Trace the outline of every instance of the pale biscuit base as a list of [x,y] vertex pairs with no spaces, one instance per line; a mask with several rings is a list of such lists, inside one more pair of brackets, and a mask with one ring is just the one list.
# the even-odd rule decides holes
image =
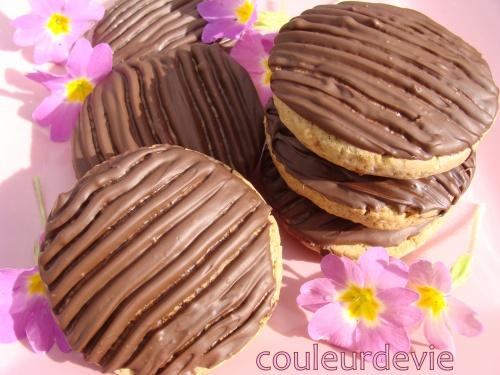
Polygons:
[[370,175],[387,177],[399,179],[418,179],[446,172],[462,164],[470,155],[479,143],[478,141],[471,149],[466,149],[456,154],[434,157],[428,160],[418,160],[400,159],[389,156],[385,156],[356,147],[330,134],[298,114],[276,96],[274,96],[274,103],[278,111],[281,120],[300,142],[317,155],[335,164],[362,175]]
[[[409,254],[417,249],[430,239],[439,229],[444,222],[447,215],[434,220],[419,233],[409,238],[397,245],[385,248],[389,255],[396,258],[401,258]],[[356,260],[370,248],[374,246],[370,245],[364,244],[340,245],[333,245],[326,248],[300,237],[300,235],[284,225],[284,226],[289,233],[306,247],[316,252],[320,253],[326,250],[333,254],[340,256],[344,256]]]
[[306,198],[325,211],[331,214],[365,226],[371,228],[385,230],[398,230],[422,223],[439,216],[439,212],[436,210],[430,211],[422,214],[415,212],[399,213],[386,206],[377,211],[371,210],[354,208],[334,202],[318,192],[307,186],[288,172],[285,166],[278,161],[274,154],[271,141],[266,130],[266,142],[272,158],[273,162],[281,176],[291,190]]
[[[269,230],[270,242],[270,249],[273,271],[273,277],[275,281],[276,288],[272,300],[272,304],[275,308],[278,302],[282,283],[282,279],[283,265],[281,240],[278,225],[275,218],[270,214],[269,219],[271,225]],[[216,368],[220,366],[226,361],[237,355],[242,351],[261,333],[272,314],[272,313],[262,319],[259,324],[260,326],[258,331],[251,340],[250,340],[237,352],[212,368],[203,368],[199,367],[194,369],[194,375],[204,375]],[[125,368],[114,371],[114,373],[118,375],[135,375],[135,371]],[[233,170],[232,172],[240,178],[256,192],[260,196],[261,196],[249,182],[237,172]]]

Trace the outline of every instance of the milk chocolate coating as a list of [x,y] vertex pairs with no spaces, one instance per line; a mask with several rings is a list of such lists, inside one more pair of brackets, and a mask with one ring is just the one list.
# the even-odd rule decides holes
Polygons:
[[362,176],[331,163],[313,153],[302,145],[285,126],[281,121],[271,100],[266,113],[267,131],[272,140],[273,154],[289,173],[304,184],[332,201],[342,205],[358,209],[374,210],[378,211],[384,207],[388,207],[399,213],[423,213],[437,210],[439,214],[445,214],[456,202],[469,186],[475,171],[475,154],[471,155],[462,165],[448,172],[433,176],[416,180],[401,180],[384,177],[379,177],[366,175]]
[[109,77],[95,88],[84,104],[73,140],[73,159],[76,176],[81,176],[93,166],[115,155],[141,147],[166,143],[180,145],[209,155],[231,166],[247,177],[253,172],[257,166],[264,140],[264,133],[262,125],[264,114],[255,88],[247,72],[217,45],[193,44],[169,53],[164,53],[150,58],[123,63],[116,67]]
[[331,247],[335,245],[353,245],[382,246],[386,247],[397,246],[409,238],[418,234],[429,222],[424,223],[395,231],[390,231],[371,229],[330,214],[324,211],[305,198],[297,194],[289,188],[279,174],[271,159],[269,152],[265,150],[261,166],[261,190],[268,203],[272,206],[276,215],[286,227],[290,233],[301,241],[305,241],[317,248],[329,252]]
[[105,372],[123,368],[132,369],[136,375],[165,374],[194,374],[195,367],[211,368],[235,354],[259,331],[262,319],[269,316],[274,307],[273,295],[276,287],[270,250],[270,209],[257,193],[221,163],[210,160],[204,155],[175,146],[164,145],[139,150],[119,156],[94,168],[69,192],[60,196],[48,220],[45,240],[39,260],[40,270],[54,313],[72,348],[83,353],[88,360],[99,364]]
[[105,14],[104,18],[97,24],[93,36],[93,44],[106,43],[110,45],[114,52],[114,63],[117,64],[129,59],[147,56],[165,50],[172,50],[179,46],[193,43],[200,40],[206,21],[200,16],[195,6],[202,0],[120,0],[109,10]]
[[270,57],[270,66],[273,73],[271,85],[274,94],[297,113],[329,134],[358,148],[382,155],[403,159],[428,160],[435,156],[451,155],[470,148],[489,130],[498,109],[498,90],[493,81],[489,67],[477,51],[457,36],[419,12],[383,4],[371,4],[359,2],[344,2],[339,4],[318,6],[293,19],[281,29]]

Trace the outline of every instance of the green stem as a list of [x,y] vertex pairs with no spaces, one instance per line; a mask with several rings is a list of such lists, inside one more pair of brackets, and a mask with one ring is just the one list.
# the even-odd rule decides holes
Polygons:
[[469,245],[469,252],[472,253],[477,248],[478,233],[481,223],[484,212],[484,203],[479,203],[481,204],[477,204],[475,209],[473,218],[472,223],[471,233]]
[[40,221],[43,228],[45,228],[45,227],[47,223],[47,218],[45,201],[39,177],[35,176],[33,179],[33,185],[38,206]]

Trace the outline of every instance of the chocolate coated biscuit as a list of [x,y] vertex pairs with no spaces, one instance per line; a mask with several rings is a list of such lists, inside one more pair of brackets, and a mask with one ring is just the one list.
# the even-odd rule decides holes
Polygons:
[[199,14],[196,8],[200,0],[119,0],[111,9],[107,10],[103,19],[97,24],[93,34],[93,44],[108,43],[114,51],[114,64],[118,64],[124,61],[135,58],[146,57],[152,54],[200,41],[201,35],[206,22]]
[[217,45],[193,44],[169,53],[163,53],[147,59],[130,61],[116,66],[110,76],[95,88],[84,104],[73,138],[73,159],[76,175],[81,176],[93,166],[115,155],[142,147],[166,143],[180,145],[209,155],[234,168],[246,177],[250,176],[257,166],[264,141],[264,133],[262,125],[263,111],[255,88],[247,72]]
[[344,2],[334,5],[318,6],[293,19],[281,29],[270,57],[270,66],[273,73],[271,85],[282,120],[302,143],[323,158],[358,173],[400,178],[419,178],[447,171],[461,164],[491,127],[498,109],[498,90],[493,81],[490,69],[479,52],[451,32],[419,12],[383,4],[371,4],[360,2]]
[[163,145],[137,150],[114,158],[95,167],[69,192],[60,196],[49,217],[39,262],[41,276],[56,318],[72,348],[83,353],[88,361],[99,364],[105,372],[128,369],[137,375],[162,374],[195,374],[198,370],[212,368],[239,352],[262,327],[276,305],[281,277],[281,251],[276,223],[270,214],[270,209],[252,187],[224,165],[199,153],[176,146]]

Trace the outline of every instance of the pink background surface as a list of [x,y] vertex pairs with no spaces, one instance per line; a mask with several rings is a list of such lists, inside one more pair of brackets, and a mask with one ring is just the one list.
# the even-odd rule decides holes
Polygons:
[[[41,230],[31,181],[34,175],[40,176],[49,208],[53,203],[58,193],[69,189],[74,182],[69,143],[57,144],[50,142],[47,132],[31,123],[31,113],[44,95],[43,89],[23,77],[35,68],[31,61],[31,49],[22,51],[13,44],[10,20],[26,12],[28,8],[27,0],[1,1],[0,9],[0,267],[27,267],[34,263],[32,247]],[[500,284],[500,260],[496,241],[499,228],[500,196],[497,189],[500,184],[500,171],[497,151],[500,140],[500,128],[498,124],[480,146],[478,158],[478,170],[471,188],[452,214],[449,221],[432,241],[405,260],[420,258],[444,261],[448,266],[469,247],[472,213],[478,204],[484,205],[485,209],[475,248],[476,255],[471,278],[465,285],[456,290],[455,295],[477,309],[485,328],[484,334],[474,339],[456,338],[457,348],[453,374],[500,374],[500,362],[497,358],[500,329],[500,294],[497,289]],[[262,351],[300,353],[303,361],[304,352],[312,350],[313,342],[307,338],[307,322],[305,313],[295,306],[295,299],[301,283],[319,274],[318,256],[308,251],[288,236],[283,233],[285,267],[282,294],[277,310],[261,335],[251,343],[245,351],[213,372],[218,375],[231,373],[256,374],[262,372],[254,365],[257,354]],[[500,51],[498,47],[498,17],[500,13],[500,0],[457,1],[453,0],[402,0],[387,2],[417,9],[427,14],[457,33],[483,53],[491,67],[497,83],[500,83]],[[97,374],[96,370],[84,364],[78,354],[65,355],[54,350],[47,356],[35,355],[21,343],[0,346],[0,374],[67,374],[84,375]],[[304,9],[327,1],[316,0],[298,1],[281,1],[292,16]],[[418,354],[427,348],[421,344],[422,337],[416,333],[414,346]],[[333,349],[327,345],[320,344],[320,353]],[[367,370],[352,373],[379,373]],[[310,374],[326,372],[310,370]],[[408,373],[429,373],[413,370]],[[281,372],[272,370],[267,373],[276,374]],[[286,374],[296,373],[292,368]]]

